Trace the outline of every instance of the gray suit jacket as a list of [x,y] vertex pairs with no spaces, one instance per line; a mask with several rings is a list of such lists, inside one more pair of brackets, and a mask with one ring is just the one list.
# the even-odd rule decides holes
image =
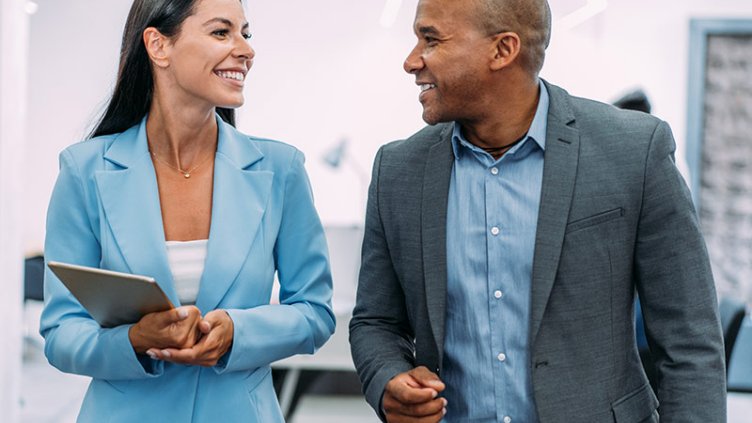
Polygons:
[[[643,113],[620,111],[610,106],[572,96],[549,83],[550,102],[542,188],[531,287],[530,369],[540,422],[651,422],[660,420],[667,422],[725,422],[726,412],[723,345],[710,266],[689,193],[673,162],[674,143],[668,124]],[[427,127],[406,140],[383,145],[376,156],[370,189],[357,302],[350,328],[352,354],[369,403],[378,411],[386,383],[395,375],[420,365],[440,373],[444,338],[446,290],[446,220],[448,192],[453,161],[450,123]],[[633,311],[634,290],[639,291],[650,343],[660,376],[658,393],[652,392],[641,366],[635,343]]]

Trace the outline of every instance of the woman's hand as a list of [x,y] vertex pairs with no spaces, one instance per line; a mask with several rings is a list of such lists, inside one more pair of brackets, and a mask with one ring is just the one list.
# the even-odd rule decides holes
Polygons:
[[148,353],[147,351],[154,348],[176,348],[180,349],[193,347],[201,336],[199,325],[202,321],[199,309],[194,306],[183,306],[168,311],[151,313],[142,317],[140,321],[129,329],[129,339],[136,353]]
[[191,365],[197,365],[209,367],[215,366],[221,357],[230,349],[233,340],[234,324],[228,313],[224,310],[215,310],[206,314],[203,320],[199,323],[198,327],[203,336],[195,345],[184,348],[153,348],[146,351],[149,355],[160,359],[176,363]]

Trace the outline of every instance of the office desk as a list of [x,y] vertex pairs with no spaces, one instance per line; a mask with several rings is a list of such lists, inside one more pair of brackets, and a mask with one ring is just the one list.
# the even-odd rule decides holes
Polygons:
[[335,332],[325,345],[313,355],[297,355],[272,363],[273,368],[287,370],[280,395],[280,404],[283,414],[287,418],[301,371],[306,370],[333,371],[356,371],[351,356],[348,339],[350,315],[343,316],[337,316],[337,324]]
[[[348,328],[353,307],[355,302],[358,274],[360,266],[360,252],[363,236],[363,228],[359,226],[348,225],[338,226],[327,225],[324,229],[330,254],[330,262],[334,284],[333,309],[337,319],[336,331],[326,344],[313,355],[298,355],[273,363],[272,368],[288,370],[284,378],[279,398],[283,415],[288,416],[300,375],[303,370],[334,371],[355,371],[350,352],[348,338]],[[276,282],[272,297],[272,302],[278,302],[278,284]]]

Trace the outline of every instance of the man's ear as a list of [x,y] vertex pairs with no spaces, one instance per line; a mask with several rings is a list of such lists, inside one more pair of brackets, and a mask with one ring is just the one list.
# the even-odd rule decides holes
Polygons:
[[492,70],[500,70],[507,67],[517,59],[519,55],[521,47],[521,41],[519,35],[513,32],[503,32],[494,35],[493,40],[494,44],[493,45],[492,58],[490,66]]
[[163,68],[169,67],[169,61],[168,48],[170,44],[170,39],[162,34],[155,27],[150,27],[143,31],[143,41],[148,55],[154,65]]

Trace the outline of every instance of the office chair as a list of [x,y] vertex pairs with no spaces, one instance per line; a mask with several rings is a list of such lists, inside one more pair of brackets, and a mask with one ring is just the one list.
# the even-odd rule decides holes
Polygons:
[[721,323],[723,334],[725,350],[725,360],[728,372],[732,352],[741,328],[746,312],[746,306],[743,302],[727,297],[720,299],[719,310]]
[[29,310],[40,310],[44,297],[43,291],[44,279],[44,257],[40,255],[25,258],[24,269],[24,325],[23,329],[25,344],[26,347],[38,349],[43,348],[43,341],[36,333],[38,325],[38,321],[35,322],[36,317],[30,317],[35,315],[35,311]]
[[41,255],[25,258],[24,287],[24,300],[44,301],[43,291],[44,269],[44,257]]

